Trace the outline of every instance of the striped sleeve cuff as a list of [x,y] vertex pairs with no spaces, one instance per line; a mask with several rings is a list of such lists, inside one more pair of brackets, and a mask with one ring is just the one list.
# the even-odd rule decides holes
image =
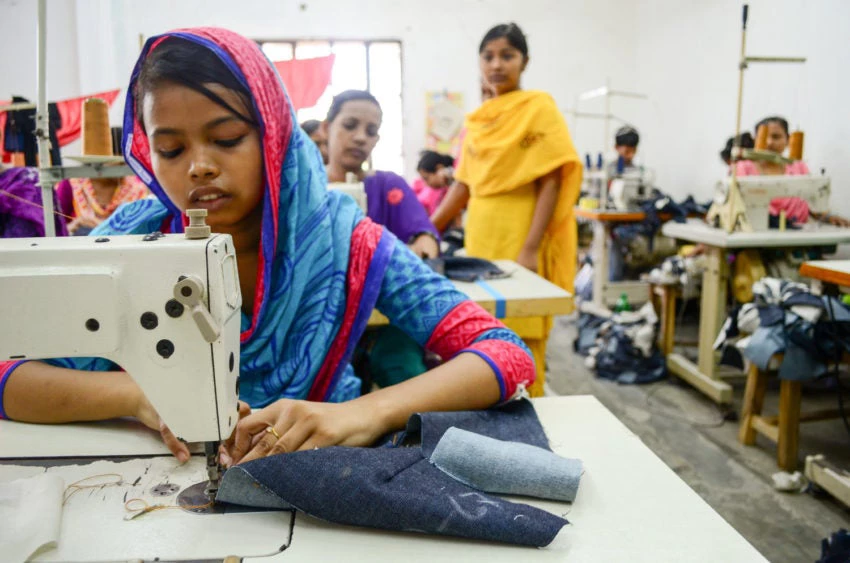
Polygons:
[[502,340],[483,340],[473,344],[462,351],[475,354],[485,360],[493,370],[499,383],[502,403],[523,395],[525,391],[534,381],[536,376],[535,365],[531,355],[525,347]]
[[5,387],[9,379],[12,372],[20,365],[26,361],[5,361],[0,363],[0,419],[7,419],[7,417],[4,406],[4,397]]

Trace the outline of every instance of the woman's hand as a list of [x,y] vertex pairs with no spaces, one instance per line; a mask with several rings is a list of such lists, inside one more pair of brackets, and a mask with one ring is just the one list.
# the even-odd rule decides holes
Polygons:
[[532,249],[525,247],[523,247],[518,256],[516,261],[522,266],[538,274],[538,253],[537,249]]
[[225,466],[242,463],[270,455],[313,449],[337,445],[350,446],[369,446],[387,431],[376,420],[374,412],[366,407],[363,401],[355,400],[343,403],[324,403],[286,399],[282,399],[239,420],[233,435],[220,447],[220,462]]
[[408,246],[416,255],[422,258],[435,258],[439,256],[439,246],[435,238],[429,234],[421,234],[408,245]]
[[163,441],[173,455],[183,464],[190,459],[190,453],[187,445],[176,437],[164,423],[143,392],[137,387],[137,392],[135,413],[135,417],[148,427],[155,430],[159,431]]

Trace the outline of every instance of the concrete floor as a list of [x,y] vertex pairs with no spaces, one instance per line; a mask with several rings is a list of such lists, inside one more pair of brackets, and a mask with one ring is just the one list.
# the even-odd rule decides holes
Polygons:
[[[676,379],[643,386],[623,385],[596,378],[574,352],[572,344],[576,334],[574,318],[564,317],[556,320],[548,348],[548,392],[561,395],[593,394],[608,408],[710,505],[773,563],[815,561],[820,557],[820,540],[836,530],[850,527],[850,510],[827,495],[781,493],[773,489],[771,475],[777,471],[774,445],[760,437],[755,447],[742,446],[737,440],[738,420],[724,420],[725,413],[708,398]],[[802,424],[800,443],[800,464],[807,454],[821,453],[841,467],[850,468],[850,437],[840,420]],[[837,401],[835,390],[814,387],[804,391],[803,409],[834,407]],[[765,413],[775,412],[779,391],[776,384],[768,390]],[[735,403],[733,413],[739,412],[744,383],[743,379],[735,383]],[[686,319],[685,326],[695,333],[693,319]],[[850,379],[844,377],[845,387],[850,386]]]

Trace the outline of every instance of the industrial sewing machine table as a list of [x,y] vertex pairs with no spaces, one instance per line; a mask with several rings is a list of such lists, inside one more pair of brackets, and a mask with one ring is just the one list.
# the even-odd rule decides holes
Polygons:
[[722,379],[718,372],[713,344],[726,317],[727,290],[730,276],[730,266],[726,259],[726,251],[733,250],[775,248],[807,248],[833,245],[850,242],[850,230],[827,225],[797,230],[769,230],[728,233],[721,229],[711,227],[702,221],[691,220],[685,223],[666,223],[661,230],[665,236],[706,245],[707,264],[702,279],[700,314],[698,360],[696,364],[680,354],[669,354],[666,360],[670,372],[682,378],[717,403],[727,404],[732,402],[732,387]]
[[[446,560],[493,562],[540,561],[600,562],[714,561],[763,562],[764,558],[597,400],[589,395],[535,399],[533,403],[555,453],[581,459],[586,469],[574,504],[525,499],[520,500],[566,517],[571,522],[548,548],[536,549],[431,536],[338,526],[297,514],[290,534],[291,515],[287,512],[251,512],[199,515],[177,510],[162,510],[125,522],[124,496],[140,495],[149,503],[173,501],[173,497],[159,498],[149,494],[151,486],[164,482],[183,486],[196,482],[204,470],[204,458],[196,456],[182,467],[169,457],[157,434],[130,421],[49,426],[0,421],[0,482],[30,476],[48,472],[62,476],[67,484],[90,475],[115,471],[131,484],[97,490],[97,494],[77,494],[64,506],[57,546],[40,553],[33,561],[179,560],[218,559],[234,554],[256,563],[298,561],[423,561]],[[90,458],[87,465],[54,465],[70,455]]]

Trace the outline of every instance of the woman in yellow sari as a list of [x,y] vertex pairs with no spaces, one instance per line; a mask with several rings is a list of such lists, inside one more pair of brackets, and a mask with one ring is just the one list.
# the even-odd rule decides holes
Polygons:
[[[467,131],[453,185],[430,219],[440,231],[467,203],[465,245],[468,255],[489,259],[512,259],[572,293],[576,267],[577,232],[573,209],[580,192],[582,167],[563,118],[552,97],[545,92],[520,90],[520,78],[529,61],[527,42],[519,27],[514,23],[495,26],[486,34],[478,50],[482,79],[496,95],[467,116],[465,124]],[[532,396],[542,395],[545,370],[545,350],[552,319],[505,319],[506,324],[522,336],[534,354],[538,378],[530,391]]]

